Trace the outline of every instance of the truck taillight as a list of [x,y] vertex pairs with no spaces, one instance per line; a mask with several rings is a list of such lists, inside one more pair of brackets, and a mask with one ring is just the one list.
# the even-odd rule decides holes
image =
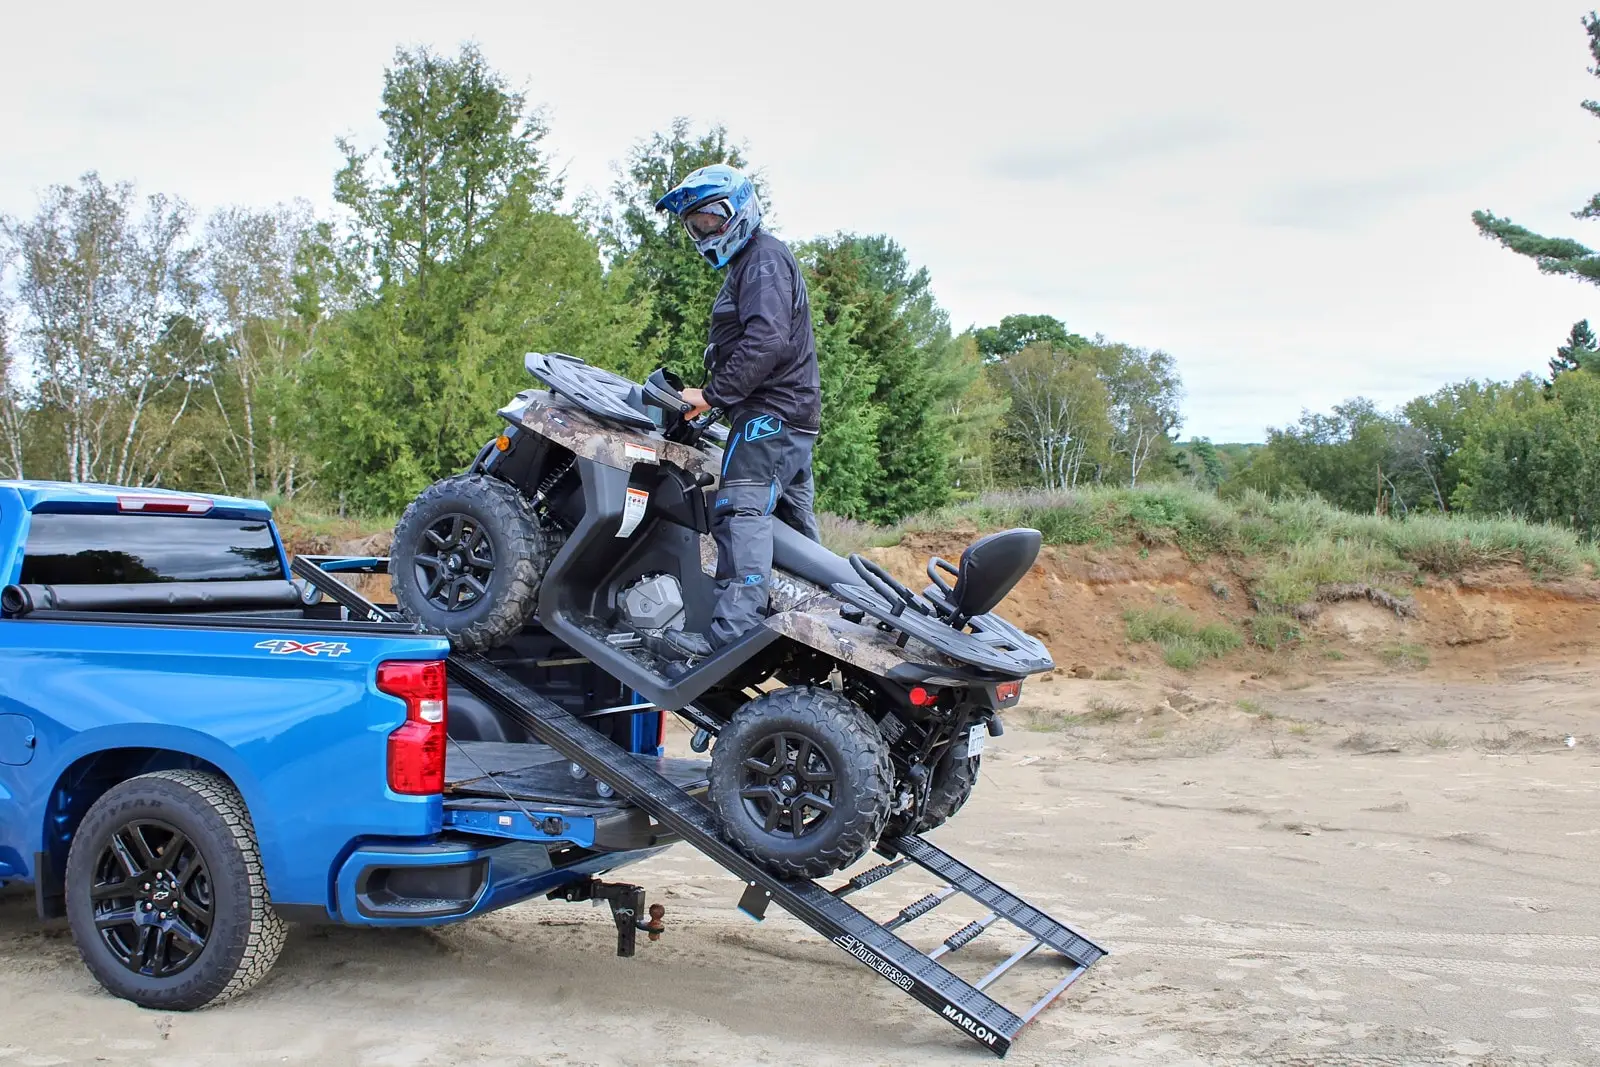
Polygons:
[[391,661],[379,664],[376,684],[380,692],[404,699],[407,711],[407,721],[389,735],[387,749],[387,774],[389,788],[398,794],[425,795],[441,792],[444,784],[447,729],[447,671],[444,661]]

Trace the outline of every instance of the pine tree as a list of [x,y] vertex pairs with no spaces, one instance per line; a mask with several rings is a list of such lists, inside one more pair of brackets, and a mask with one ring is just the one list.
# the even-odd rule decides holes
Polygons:
[[335,319],[311,364],[313,417],[330,489],[343,489],[352,503],[373,510],[398,510],[425,484],[465,465],[497,424],[496,409],[528,383],[522,357],[527,351],[565,351],[609,366],[629,367],[644,317],[627,299],[628,269],[606,274],[597,243],[576,220],[554,211],[561,192],[539,148],[546,131],[542,117],[469,45],[453,60],[423,50],[400,52],[386,76],[381,115],[387,129],[386,172],[374,172],[373,153],[344,144],[347,163],[336,179],[336,198],[350,217],[339,266],[346,310]]
[[[953,446],[947,408],[969,386],[978,368],[962,358],[962,346],[951,335],[946,314],[934,300],[927,269],[912,270],[904,250],[887,236],[840,235],[812,243],[803,250],[834,326],[848,308],[850,345],[869,360],[876,378],[870,400],[880,413],[877,426],[877,470],[867,489],[868,517],[884,523],[941,506],[950,500]],[[819,359],[836,358],[819,350]]]
[[[1489,211],[1475,211],[1472,217],[1480,232],[1518,254],[1531,257],[1544,273],[1569,275],[1600,286],[1600,255],[1575,240],[1542,236]],[[1591,12],[1582,19],[1589,38],[1589,49],[1598,66],[1588,68],[1591,74],[1600,77],[1600,15]],[[1572,216],[1579,219],[1600,219],[1600,192]],[[1592,115],[1600,118],[1600,102],[1586,99],[1581,106]]]
[[1557,356],[1549,362],[1551,381],[1564,372],[1593,367],[1600,356],[1600,346],[1586,319],[1573,324],[1566,343],[1557,349]]

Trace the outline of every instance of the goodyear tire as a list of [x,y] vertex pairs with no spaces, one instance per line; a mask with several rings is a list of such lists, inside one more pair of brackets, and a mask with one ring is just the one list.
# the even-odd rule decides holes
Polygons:
[[876,843],[887,822],[892,797],[893,771],[887,748],[874,722],[843,695],[817,688],[793,686],[745,703],[720,733],[713,751],[709,792],[725,838],[752,859],[784,878],[817,878],[852,865]]
[[536,609],[541,582],[557,546],[543,529],[528,502],[515,487],[485,474],[468,474],[442,480],[429,487],[406,510],[395,530],[390,566],[392,586],[400,609],[410,618],[446,635],[457,650],[476,651],[501,646],[521,631]]
[[84,963],[110,993],[149,1009],[191,1010],[239,996],[265,977],[283,947],[287,927],[271,908],[252,821],[236,788],[219,775],[193,771],[163,771],[132,778],[112,788],[92,805],[73,837],[66,869],[66,906],[71,932]]

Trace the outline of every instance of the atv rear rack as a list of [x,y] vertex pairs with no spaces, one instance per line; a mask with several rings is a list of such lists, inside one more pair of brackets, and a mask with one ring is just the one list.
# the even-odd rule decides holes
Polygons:
[[[448,661],[450,677],[569,760],[585,769],[745,883],[739,907],[758,920],[773,902],[998,1056],[1003,1058],[1022,1029],[1106,953],[1103,949],[915,834],[881,841],[877,849],[887,860],[831,890],[812,880],[782,880],[725,843],[713,812],[649,766],[478,654],[453,654]],[[1066,962],[1065,973],[1044,996],[1018,1014],[989,997],[988,991],[1014,967],[1046,948]],[[846,901],[847,897],[913,867],[936,877],[941,886],[880,923]],[[1029,940],[976,982],[969,983],[940,962],[970,945],[999,921],[1015,926]],[[960,895],[985,907],[985,915],[952,933],[926,954],[894,933]],[[380,621],[394,617],[344,585],[311,559],[299,557],[293,572],[358,616]]]

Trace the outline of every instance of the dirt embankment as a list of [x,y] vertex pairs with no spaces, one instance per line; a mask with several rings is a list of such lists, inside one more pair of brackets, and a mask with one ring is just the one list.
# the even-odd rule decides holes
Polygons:
[[[1120,546],[1046,546],[1032,569],[999,610],[1048,645],[1062,674],[1114,678],[1122,671],[1157,672],[1175,679],[1196,674],[1167,668],[1159,646],[1128,642],[1126,613],[1164,608],[1188,611],[1199,625],[1216,622],[1234,628],[1244,640],[1240,650],[1201,666],[1198,673],[1243,673],[1293,684],[1308,677],[1338,677],[1403,668],[1481,677],[1507,666],[1545,660],[1578,658],[1600,649],[1600,581],[1580,579],[1539,582],[1515,565],[1445,579],[1429,578],[1400,603],[1377,591],[1372,598],[1349,588],[1325,589],[1322,601],[1299,608],[1294,638],[1269,651],[1254,641],[1250,562],[1222,557],[1192,560],[1176,548]],[[963,527],[946,533],[910,533],[899,545],[866,552],[906,583],[922,589],[928,557],[937,555],[953,562],[978,531]],[[392,533],[370,533],[351,527],[316,532],[286,528],[290,554],[388,555]],[[376,576],[360,582],[366,596],[388,598],[388,579]]]
[[[1316,601],[1302,606],[1289,618],[1291,634],[1270,650],[1257,642],[1250,562],[1220,557],[1192,560],[1176,548],[1045,546],[1037,563],[998,610],[1049,645],[1060,673],[1102,678],[1130,670],[1166,673],[1174,679],[1196,673],[1171,670],[1155,644],[1128,641],[1127,613],[1165,609],[1189,613],[1197,626],[1220,623],[1239,632],[1241,648],[1201,666],[1198,673],[1226,672],[1289,680],[1403,669],[1483,676],[1513,664],[1580,657],[1600,649],[1600,582],[1584,579],[1538,582],[1520,567],[1509,566],[1448,579],[1428,578],[1400,598],[1364,587],[1324,587]],[[958,530],[945,534],[911,534],[899,545],[868,552],[899,579],[919,589],[926,584],[925,566],[930,555],[956,560],[976,531]]]

